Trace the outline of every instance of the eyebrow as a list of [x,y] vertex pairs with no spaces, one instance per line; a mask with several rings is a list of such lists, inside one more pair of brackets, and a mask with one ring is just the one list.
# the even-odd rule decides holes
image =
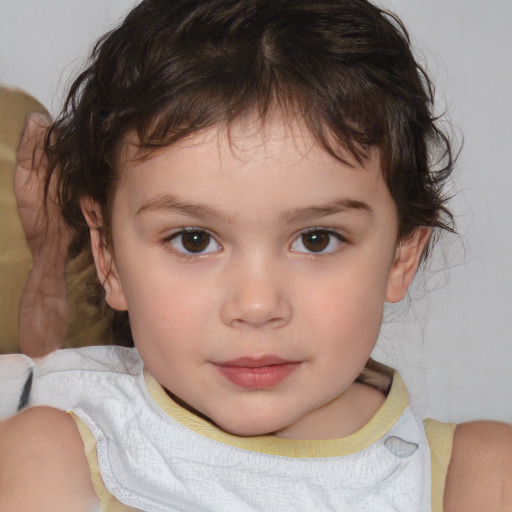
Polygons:
[[[139,215],[145,212],[161,212],[176,213],[197,218],[211,217],[220,219],[230,223],[231,219],[227,215],[215,208],[201,203],[191,203],[185,202],[172,195],[166,194],[151,199],[138,208],[135,215]],[[373,209],[366,203],[362,201],[344,198],[330,202],[324,205],[313,205],[290,210],[281,215],[282,220],[287,223],[303,222],[312,219],[350,211],[360,211],[364,213],[373,214]]]
[[358,211],[369,214],[373,214],[374,210],[366,203],[362,201],[350,199],[339,199],[325,205],[302,207],[285,212],[282,216],[284,221],[288,223],[303,222],[315,218],[323,217],[349,211]]
[[176,213],[197,218],[212,217],[221,219],[229,222],[229,218],[222,212],[205,204],[197,203],[188,203],[183,201],[172,195],[166,194],[153,198],[145,203],[136,211],[136,215],[146,212],[159,212]]

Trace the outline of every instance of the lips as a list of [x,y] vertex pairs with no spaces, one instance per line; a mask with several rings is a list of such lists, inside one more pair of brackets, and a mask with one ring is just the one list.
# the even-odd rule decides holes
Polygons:
[[228,361],[212,363],[221,374],[235,385],[245,388],[260,389],[271,387],[278,384],[298,369],[301,363],[294,361],[290,361],[274,356],[266,356],[259,358],[244,357]]

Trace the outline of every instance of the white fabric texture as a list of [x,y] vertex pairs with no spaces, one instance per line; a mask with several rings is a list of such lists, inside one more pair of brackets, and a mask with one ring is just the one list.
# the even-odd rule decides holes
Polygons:
[[[24,368],[33,368],[34,376],[29,405],[48,405],[73,412],[84,421],[97,440],[98,461],[105,486],[119,501],[146,512],[167,511],[268,511],[425,512],[431,510],[431,483],[430,450],[422,423],[417,421],[409,406],[386,435],[362,451],[351,455],[321,458],[295,458],[264,454],[238,448],[202,436],[172,418],[156,404],[147,391],[143,373],[143,365],[134,349],[115,347],[91,347],[83,349],[62,350],[33,363],[23,358]],[[6,379],[5,360],[0,355],[0,378]],[[12,372],[20,382],[19,372]]]

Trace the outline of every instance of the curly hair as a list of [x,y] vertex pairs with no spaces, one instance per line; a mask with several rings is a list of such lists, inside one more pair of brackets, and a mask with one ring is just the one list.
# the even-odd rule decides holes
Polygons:
[[263,122],[275,109],[301,120],[318,142],[331,154],[343,161],[347,154],[362,162],[371,146],[380,148],[383,175],[397,208],[400,238],[405,238],[421,225],[453,231],[453,218],[446,205],[444,186],[454,166],[454,157],[448,136],[440,129],[433,111],[433,85],[423,68],[415,60],[406,28],[396,16],[361,0],[144,0],[130,12],[119,27],[102,37],[95,46],[88,66],[72,85],[63,110],[47,134],[46,149],[51,172],[59,174],[59,197],[64,217],[74,231],[73,254],[88,248],[89,232],[80,208],[80,200],[87,195],[101,206],[105,241],[110,242],[110,209],[119,171],[117,167],[120,151],[128,133],[135,130],[143,154],[171,144],[198,131],[223,123],[229,126],[242,115],[255,113]]

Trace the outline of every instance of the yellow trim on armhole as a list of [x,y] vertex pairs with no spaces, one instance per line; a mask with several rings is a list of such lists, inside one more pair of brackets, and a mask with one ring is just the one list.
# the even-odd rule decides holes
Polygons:
[[445,483],[452,452],[453,436],[456,424],[450,423],[443,423],[429,418],[424,420],[424,425],[427,438],[429,443],[431,454],[432,492],[432,512],[443,512],[443,502]]
[[96,445],[96,440],[91,432],[84,422],[71,411],[68,411],[76,423],[83,441],[85,452],[89,465],[94,489],[99,500],[102,512],[138,512],[138,509],[130,507],[118,501],[107,489],[101,477],[98,463]]

